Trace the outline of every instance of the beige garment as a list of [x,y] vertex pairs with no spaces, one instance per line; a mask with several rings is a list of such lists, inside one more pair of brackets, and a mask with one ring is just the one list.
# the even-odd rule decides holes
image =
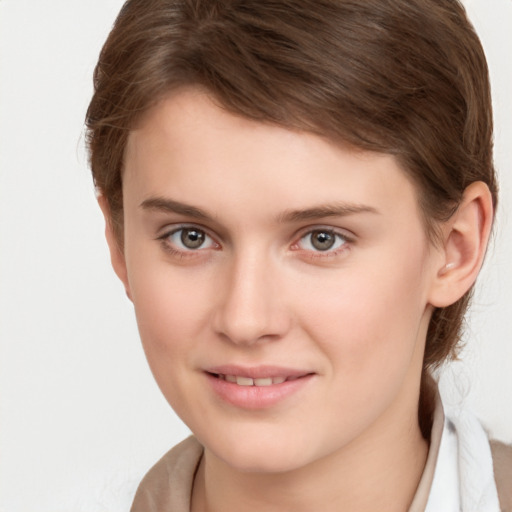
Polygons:
[[[131,512],[190,512],[190,503],[194,477],[203,453],[203,448],[192,435],[174,447],[151,468],[140,484],[132,505]],[[439,400],[436,406],[431,434],[430,446],[425,467],[409,512],[424,512],[428,500],[435,470],[444,424],[444,413]],[[512,512],[512,447],[492,440],[491,446],[501,508],[502,512]]]
[[150,469],[141,482],[138,488],[130,512],[190,512],[190,501],[194,478],[197,469],[203,453],[203,448],[194,437],[190,436],[169,451]]
[[499,500],[502,512],[512,512],[512,445],[507,445],[498,441],[491,441],[490,443],[493,460],[494,470],[498,493]]

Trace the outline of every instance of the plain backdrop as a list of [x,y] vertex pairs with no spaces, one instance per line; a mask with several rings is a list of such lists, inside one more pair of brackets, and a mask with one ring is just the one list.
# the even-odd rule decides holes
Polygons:
[[[135,487],[147,469],[170,447],[189,433],[162,397],[148,369],[137,333],[132,307],[111,270],[103,233],[103,222],[97,205],[84,151],[83,120],[92,89],[91,78],[98,52],[122,3],[118,0],[0,0],[0,431],[0,512],[119,512],[128,510]],[[512,76],[512,0],[466,0],[469,15],[482,39],[490,65],[496,126],[496,163],[502,188],[496,235],[480,279],[467,330],[467,345],[461,361],[446,369],[440,381],[447,403],[470,406],[495,437],[512,442],[512,344],[510,334],[512,307]]]

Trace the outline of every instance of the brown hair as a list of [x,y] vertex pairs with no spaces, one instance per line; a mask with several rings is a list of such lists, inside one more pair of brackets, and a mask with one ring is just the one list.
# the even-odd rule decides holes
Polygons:
[[[435,242],[436,223],[451,217],[469,183],[481,180],[488,184],[496,205],[497,191],[492,159],[492,118],[487,66],[482,48],[459,0],[127,0],[103,48],[94,75],[95,92],[87,113],[88,141],[94,182],[108,201],[114,226],[122,244],[122,180],[123,156],[128,135],[144,112],[175,88],[194,84],[206,88],[222,107],[245,117],[321,134],[362,149],[393,154],[416,185],[427,231]],[[471,292],[450,307],[434,310],[428,331],[424,368],[434,367],[454,353]]]

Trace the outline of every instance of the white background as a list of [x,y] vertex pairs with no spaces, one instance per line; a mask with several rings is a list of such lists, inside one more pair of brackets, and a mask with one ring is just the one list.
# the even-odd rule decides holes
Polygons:
[[[188,432],[174,415],[153,382],[138,339],[132,308],[110,268],[101,219],[83,150],[83,119],[91,93],[91,76],[101,46],[120,7],[122,0],[0,0],[0,428],[0,512],[118,512],[128,510],[131,496],[144,471]],[[487,52],[493,89],[496,127],[496,161],[501,183],[501,201],[495,239],[481,278],[468,329],[468,342],[462,361],[446,371],[442,384],[448,402],[457,403],[464,399],[496,437],[512,442],[512,342],[510,334],[512,311],[512,136],[512,0],[466,0],[466,5]]]

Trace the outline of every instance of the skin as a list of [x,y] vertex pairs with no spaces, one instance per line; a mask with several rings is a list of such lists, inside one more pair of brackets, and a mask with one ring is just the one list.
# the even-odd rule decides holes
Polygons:
[[[443,243],[434,247],[425,234],[415,188],[392,156],[356,151],[319,137],[237,117],[219,108],[203,91],[188,89],[172,94],[149,112],[128,139],[123,180],[124,216],[124,248],[122,252],[107,221],[107,233],[115,269],[134,304],[143,345],[154,376],[167,400],[206,448],[194,485],[193,511],[282,510],[406,510],[413,497],[429,450],[419,431],[417,416],[420,380],[426,332],[433,307],[454,302],[473,283],[482,260],[493,211],[482,183],[467,193],[458,214],[443,227]],[[229,364],[247,367],[274,365],[297,369],[309,376],[297,391],[270,407],[248,410],[223,401],[214,391],[204,369]],[[189,250],[180,239],[183,227],[204,233],[204,244]],[[331,249],[320,251],[312,243],[312,231],[331,234],[335,243]],[[108,221],[107,201],[99,199]]]

